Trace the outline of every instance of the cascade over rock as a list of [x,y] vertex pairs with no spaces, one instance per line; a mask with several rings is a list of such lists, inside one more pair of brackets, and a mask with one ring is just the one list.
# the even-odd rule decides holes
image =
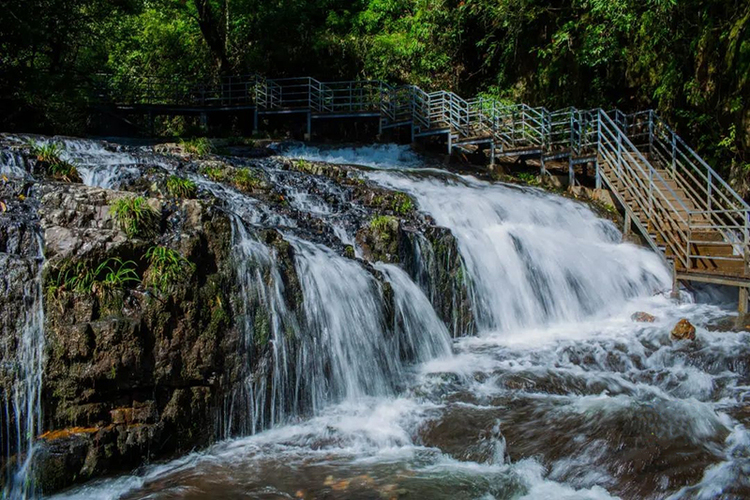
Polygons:
[[[0,229],[5,282],[10,288],[34,280],[34,223],[44,242],[45,363],[43,369],[43,418],[40,422],[32,481],[47,493],[88,478],[132,468],[150,460],[204,446],[218,439],[254,433],[302,414],[315,413],[331,401],[360,396],[392,394],[406,363],[449,352],[449,335],[424,293],[440,301],[464,288],[456,276],[461,259],[441,257],[452,241],[450,234],[417,212],[408,196],[370,183],[354,168],[285,160],[254,160],[157,155],[143,148],[127,148],[94,141],[65,140],[66,161],[76,164],[84,184],[46,179],[43,166],[10,136],[3,154],[12,159],[13,179],[3,187],[12,215],[28,224],[12,224],[4,217]],[[388,238],[394,254],[370,252],[364,244],[361,255],[368,261],[413,262],[404,268],[417,276],[423,291],[399,268],[374,267],[354,255],[355,236],[376,227],[378,218],[390,221],[399,229]],[[148,252],[155,246],[168,248],[194,265],[166,294],[148,284],[155,271]],[[145,195],[143,203],[157,215],[153,233],[128,235],[112,209],[116,204]],[[18,327],[11,320],[25,301],[21,291],[3,296],[3,340],[11,346]],[[465,301],[440,304],[439,316],[457,332],[465,330],[472,320]],[[170,194],[168,181],[175,176],[196,181],[199,195],[193,200]],[[131,263],[138,281],[112,285],[104,273],[118,270],[119,263]],[[89,290],[78,289],[75,280],[100,267],[104,269]],[[34,187],[24,203],[15,196],[25,181]],[[3,393],[14,384],[11,373],[3,372]],[[26,264],[9,256],[26,253],[32,261]],[[7,448],[2,456],[14,456],[18,448]],[[361,373],[352,375],[349,366],[359,366]],[[426,334],[436,335],[432,341],[419,340]],[[419,251],[432,255],[422,260]]]
[[[59,495],[66,499],[218,497],[379,498],[397,495],[442,500],[485,498],[708,498],[717,490],[739,498],[750,494],[747,469],[747,335],[706,332],[699,344],[669,341],[671,325],[682,317],[701,328],[727,315],[720,306],[670,300],[671,274],[655,254],[622,241],[615,224],[599,218],[584,204],[528,187],[490,182],[424,166],[424,161],[396,146],[308,151],[293,148],[278,157],[270,149],[242,150],[248,156],[198,155],[183,149],[123,146],[99,141],[38,137],[40,143],[63,142],[63,160],[75,165],[82,182],[50,177],[21,137],[1,136],[0,166],[9,179],[0,189],[9,211],[0,216],[0,434],[0,483],[6,498],[36,498],[94,477],[120,475],[79,485]],[[349,158],[373,167],[345,165]],[[335,158],[336,166],[310,159]]]

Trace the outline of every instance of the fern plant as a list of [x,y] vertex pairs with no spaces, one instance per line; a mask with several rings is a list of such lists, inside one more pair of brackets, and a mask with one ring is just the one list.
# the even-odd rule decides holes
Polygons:
[[157,233],[159,221],[159,216],[158,212],[149,206],[143,197],[128,198],[118,199],[111,207],[110,212],[116,219],[121,229],[131,238],[138,236],[147,238],[152,237]]

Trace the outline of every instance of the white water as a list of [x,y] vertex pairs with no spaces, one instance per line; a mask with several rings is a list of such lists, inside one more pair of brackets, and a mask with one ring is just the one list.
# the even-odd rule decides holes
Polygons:
[[[2,493],[2,498],[19,499],[34,498],[36,494],[32,468],[34,458],[36,437],[41,433],[42,427],[41,411],[42,381],[45,348],[43,294],[42,285],[43,243],[40,235],[36,235],[38,253],[36,261],[31,261],[33,279],[25,283],[10,283],[24,286],[24,316],[17,319],[17,328],[15,352],[15,368],[10,375],[12,384],[4,402],[4,415],[0,420],[13,425],[13,429],[8,428],[0,432],[11,440],[8,452],[15,455],[17,461],[9,471],[9,478]],[[13,332],[4,332],[9,334],[8,341],[13,342]]]
[[[91,139],[85,139],[56,136],[51,138],[32,136],[17,136],[7,135],[6,139],[16,141],[19,145],[27,143],[32,140],[40,144],[56,143],[62,146],[61,158],[75,165],[82,180],[85,185],[117,190],[126,179],[139,177],[142,172],[139,167],[147,166],[162,168],[166,170],[174,170],[176,162],[166,157],[152,154],[148,148],[139,148],[138,154],[125,150],[118,145]],[[0,168],[4,169],[13,167],[3,155],[0,159]]]
[[417,168],[423,165],[423,160],[407,146],[402,146],[394,144],[387,144],[357,147],[329,147],[311,146],[303,144],[296,144],[281,148],[282,155],[292,158],[300,158],[312,161],[318,161],[336,164],[355,165],[384,169]]
[[671,287],[671,279],[666,268],[655,254],[633,245],[621,243],[621,236],[612,223],[598,218],[584,205],[534,189],[484,183],[468,177],[442,179],[387,172],[371,172],[369,177],[388,187],[410,193],[416,198],[419,208],[433,216],[438,224],[449,228],[457,238],[470,280],[474,310],[482,330],[509,330],[532,325],[582,319],[590,315],[617,311],[627,298],[651,294]]
[[[418,286],[396,265],[375,264],[393,288],[395,336],[384,339],[383,289],[361,263],[343,258],[327,248],[290,235],[304,300],[304,316],[296,326],[284,308],[283,293],[273,251],[237,228],[234,242],[244,244],[246,298],[256,294],[279,322],[270,328],[275,349],[274,398],[285,393],[279,388],[295,386],[295,403],[273,403],[280,413],[254,428],[277,425],[250,437],[232,440],[166,464],[149,467],[138,475],[96,482],[55,498],[322,498],[392,498],[406,491],[407,498],[454,499],[522,499],[697,498],[741,498],[750,488],[750,443],[742,411],[750,398],[750,334],[710,333],[704,326],[727,313],[720,306],[675,301],[657,293],[670,287],[669,272],[655,255],[641,248],[622,243],[613,224],[596,218],[585,206],[537,190],[489,184],[457,176],[401,174],[390,170],[368,174],[379,183],[412,193],[420,207],[457,235],[480,333],[449,344],[449,335]],[[698,325],[697,342],[671,342],[668,331],[683,316]],[[345,163],[403,165],[373,149],[346,156]],[[298,209],[326,216],[336,215],[302,195],[293,200]],[[298,402],[306,399],[315,414],[297,422],[288,420]],[[237,211],[250,224],[262,224],[265,219],[253,216],[253,205],[237,201]],[[658,317],[654,324],[633,323],[631,313],[643,309]],[[290,353],[286,339],[290,329],[305,338],[298,352]],[[250,383],[247,395],[259,409],[265,406],[256,396],[267,391]],[[314,160],[321,152],[299,151],[295,154]],[[416,367],[402,361],[402,357],[419,361]]]

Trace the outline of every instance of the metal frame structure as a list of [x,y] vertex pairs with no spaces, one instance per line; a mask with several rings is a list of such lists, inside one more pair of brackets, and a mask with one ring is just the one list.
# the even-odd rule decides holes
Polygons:
[[606,185],[625,209],[627,224],[634,223],[651,246],[673,265],[676,279],[716,282],[740,286],[742,299],[740,309],[747,310],[747,288],[750,284],[748,265],[750,242],[750,206],[652,110],[628,114],[615,110],[569,108],[553,111],[524,104],[509,104],[482,97],[466,100],[450,91],[427,92],[415,86],[394,86],[373,80],[322,82],[310,77],[270,79],[257,75],[223,77],[203,84],[140,78],[127,81],[108,81],[95,92],[97,99],[124,106],[182,106],[205,109],[245,108],[254,110],[254,129],[258,129],[260,115],[302,113],[307,115],[307,136],[311,135],[313,119],[364,117],[379,118],[379,131],[399,127],[409,127],[413,141],[422,136],[442,134],[446,136],[447,152],[472,144],[488,146],[492,164],[496,156],[532,156],[540,158],[541,174],[545,173],[545,161],[568,160],[570,185],[575,183],[574,165],[582,163],[594,163],[597,188]]

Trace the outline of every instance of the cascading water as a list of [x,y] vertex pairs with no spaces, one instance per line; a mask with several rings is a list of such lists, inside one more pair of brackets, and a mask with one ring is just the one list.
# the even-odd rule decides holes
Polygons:
[[611,223],[598,218],[583,205],[533,189],[489,184],[467,178],[454,177],[446,179],[417,177],[391,172],[372,172],[371,178],[389,187],[408,192],[416,197],[420,208],[433,216],[438,224],[448,227],[459,240],[461,253],[467,267],[474,312],[482,330],[506,330],[564,320],[579,320],[594,313],[618,308],[626,299],[666,289],[671,286],[670,275],[657,256],[631,245],[620,244],[621,235]]
[[[611,223],[598,219],[583,205],[533,189],[485,183],[443,172],[393,172],[394,168],[417,166],[376,149],[315,152],[311,154],[384,169],[366,174],[379,184],[411,193],[420,208],[456,236],[478,335],[453,340],[430,302],[436,290],[428,282],[434,259],[430,243],[416,235],[415,280],[397,265],[350,260],[303,233],[297,222],[307,217],[322,219],[344,243],[355,243],[343,216],[346,201],[321,179],[308,186],[291,185],[293,174],[268,166],[267,174],[285,190],[293,210],[282,214],[230,188],[195,178],[233,213],[234,245],[242,302],[237,311],[244,326],[246,348],[267,341],[272,347],[267,358],[249,360],[266,367],[249,376],[227,401],[224,437],[254,433],[165,464],[148,467],[137,475],[83,486],[57,498],[93,499],[230,498],[391,498],[472,499],[744,498],[749,494],[750,442],[746,428],[750,381],[750,337],[746,334],[708,332],[706,326],[727,313],[719,306],[675,301],[655,292],[670,288],[669,272],[656,255],[620,241],[621,235]],[[290,290],[282,279],[280,257],[260,232],[272,227],[291,246],[299,290]],[[671,342],[668,331],[681,316],[698,325],[699,342]],[[654,323],[634,323],[629,316],[643,309],[657,317]],[[288,154],[310,158],[311,151],[297,148]]]
[[3,413],[0,417],[0,434],[4,442],[0,449],[6,449],[6,463],[11,464],[6,471],[5,487],[2,493],[2,498],[23,499],[35,497],[35,486],[32,469],[36,440],[42,429],[41,413],[42,409],[41,400],[44,351],[44,315],[41,273],[44,259],[42,238],[39,234],[35,234],[33,245],[38,253],[34,256],[0,254],[0,267],[6,271],[1,288],[8,302],[14,301],[14,294],[19,294],[21,309],[15,325],[6,325],[12,329],[3,332],[3,338],[12,345],[5,345],[5,355],[0,358],[4,366],[0,367],[0,378],[10,380],[5,394],[0,393],[4,403]]

